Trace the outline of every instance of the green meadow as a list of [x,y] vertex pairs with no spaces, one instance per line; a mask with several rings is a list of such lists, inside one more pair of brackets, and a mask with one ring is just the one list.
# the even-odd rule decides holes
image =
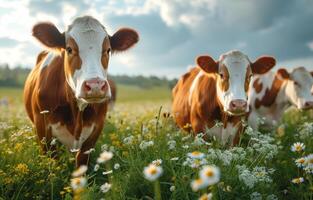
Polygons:
[[[115,200],[124,199],[134,200],[169,199],[250,199],[262,200],[281,199],[298,199],[313,200],[313,111],[299,112],[291,109],[285,114],[283,123],[275,130],[256,132],[247,127],[245,132],[241,137],[239,146],[233,147],[224,147],[213,138],[206,142],[200,137],[195,137],[178,129],[170,116],[171,96],[171,90],[162,86],[145,89],[139,87],[119,84],[115,108],[107,114],[107,119],[101,136],[97,143],[95,150],[90,152],[90,158],[87,171],[82,170],[82,174],[75,178],[71,175],[75,170],[75,156],[56,140],[57,150],[57,160],[50,157],[51,152],[45,155],[41,154],[35,131],[27,117],[22,102],[22,88],[0,88],[0,99],[6,97],[9,102],[8,106],[0,105],[0,199],[111,199]],[[215,182],[204,187],[197,181],[204,166],[220,170],[218,174],[212,174],[218,178]],[[152,161],[157,169],[153,172],[157,177],[151,181],[145,175],[143,171]],[[101,152],[112,153],[113,157],[103,162],[98,163]],[[305,147],[295,151],[291,150],[292,145],[297,142],[303,143]]]

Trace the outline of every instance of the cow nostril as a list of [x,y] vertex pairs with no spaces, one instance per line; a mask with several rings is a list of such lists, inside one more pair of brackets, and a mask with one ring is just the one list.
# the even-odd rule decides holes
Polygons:
[[107,85],[106,82],[103,82],[102,85],[101,90],[104,91],[107,89]]
[[86,82],[85,85],[85,89],[86,91],[90,91],[91,89],[91,88]]

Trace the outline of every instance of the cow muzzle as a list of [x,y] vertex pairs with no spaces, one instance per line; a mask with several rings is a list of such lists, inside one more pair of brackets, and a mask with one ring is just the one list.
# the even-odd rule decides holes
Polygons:
[[240,115],[244,115],[247,111],[247,101],[245,100],[238,99],[230,101],[228,112],[232,115],[236,115],[236,116]]
[[302,107],[301,109],[304,110],[312,109],[313,107],[313,101],[306,101]]
[[91,79],[84,81],[82,85],[82,89],[80,97],[89,103],[98,103],[102,102],[106,99],[107,99],[111,97],[109,85],[107,81],[99,78],[94,78],[92,79]]

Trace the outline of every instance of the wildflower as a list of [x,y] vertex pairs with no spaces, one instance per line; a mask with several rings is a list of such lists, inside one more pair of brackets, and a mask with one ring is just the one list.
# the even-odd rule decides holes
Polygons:
[[84,152],[84,154],[89,154],[95,151],[95,149],[93,148],[90,149]]
[[304,182],[304,178],[302,177],[297,178],[292,179],[292,181],[291,182],[295,184],[299,184],[303,182]]
[[86,178],[84,177],[79,177],[71,179],[71,188],[72,186],[73,190],[77,190],[82,188],[85,187],[85,186],[87,182]]
[[193,180],[191,183],[191,187],[194,192],[195,192],[202,189],[207,187],[208,185],[203,179],[199,178],[200,179]]
[[104,163],[112,159],[113,155],[113,153],[108,151],[103,151],[100,155],[97,160],[98,163]]
[[203,194],[199,199],[200,200],[211,200],[213,196],[212,193],[207,194],[207,193]]
[[218,182],[219,182],[220,178],[220,171],[218,167],[212,166],[205,166],[201,169],[200,174],[200,178],[206,181],[208,185],[212,185]]
[[19,163],[16,167],[16,171],[20,172],[22,174],[27,174],[29,171],[29,169],[27,165],[23,163]]
[[101,151],[105,151],[109,149],[107,148],[109,148],[107,144],[103,144],[101,147]]
[[180,160],[179,159],[179,157],[174,157],[169,160],[174,161]]
[[53,139],[50,143],[51,146],[57,145],[56,144],[57,139],[56,138],[53,138]]
[[154,144],[154,142],[152,141],[146,141],[144,140],[140,143],[139,148],[142,150],[144,150],[148,148],[149,147],[153,146]]
[[146,179],[150,181],[154,181],[160,177],[162,175],[163,171],[162,167],[154,165],[155,164],[149,164],[149,166],[145,167],[143,172]]
[[304,167],[304,171],[305,169],[306,173],[312,173],[313,175],[313,154],[309,154],[309,155],[305,157],[305,161],[303,165]]
[[97,164],[94,166],[94,170],[95,172],[99,170],[100,166],[101,165]]
[[257,192],[252,192],[254,193],[250,194],[250,199],[253,200],[262,200],[262,195],[261,194]]
[[174,185],[170,187],[170,191],[173,192],[177,189],[176,188]]
[[271,194],[267,196],[266,199],[267,200],[278,200],[277,196],[273,194]]
[[132,136],[129,136],[123,139],[123,143],[127,145],[132,144],[133,140],[134,140],[134,136],[130,135]]
[[170,142],[169,140],[167,144],[170,151],[171,150],[172,150],[176,148],[176,141],[174,140],[170,140]]
[[304,166],[305,160],[306,162],[305,158],[301,157],[303,158],[300,158],[296,160],[295,161],[295,162],[297,166],[298,168],[299,166],[299,168]]
[[157,166],[160,166],[162,164],[162,160],[161,159],[157,159],[157,160],[152,161],[152,165],[153,164]]
[[78,177],[81,176],[86,173],[86,172],[88,168],[86,165],[82,165],[72,173],[73,178],[74,177]]
[[108,183],[106,183],[102,185],[101,184],[100,189],[102,193],[106,193],[111,189],[112,185]]
[[120,164],[119,163],[115,163],[114,166],[115,171],[116,170],[120,168]]
[[106,175],[113,173],[113,171],[111,170],[107,171],[106,171],[101,174]]
[[187,156],[193,159],[200,159],[204,158],[205,155],[203,155],[205,154],[198,151],[193,151],[195,152],[188,153]]
[[189,140],[191,137],[191,135],[188,135],[182,138],[182,140],[183,142]]
[[189,145],[183,145],[182,148],[187,149],[189,148]]
[[297,142],[298,143],[294,143],[291,148],[291,151],[296,152],[300,152],[304,150],[305,149],[305,145],[303,143]]

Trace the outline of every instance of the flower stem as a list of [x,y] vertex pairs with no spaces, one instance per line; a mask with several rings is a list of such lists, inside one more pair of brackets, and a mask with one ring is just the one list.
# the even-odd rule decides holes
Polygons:
[[155,196],[155,200],[161,200],[162,199],[161,196],[160,184],[159,181],[155,181],[154,184],[154,190]]

